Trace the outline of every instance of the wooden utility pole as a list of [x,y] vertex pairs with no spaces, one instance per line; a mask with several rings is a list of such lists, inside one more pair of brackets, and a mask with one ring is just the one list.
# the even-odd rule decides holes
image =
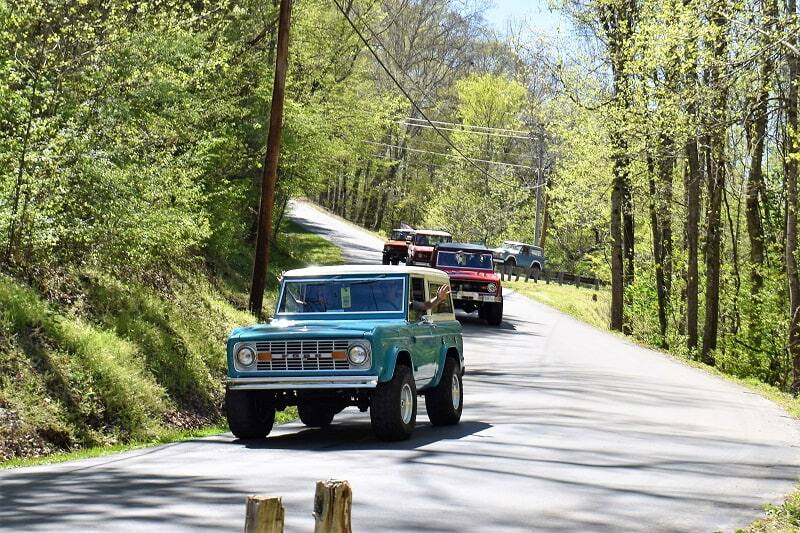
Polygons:
[[280,0],[276,59],[266,156],[263,171],[254,264],[249,304],[250,311],[259,319],[262,314],[263,296],[269,264],[272,216],[280,150],[286,74],[288,65],[288,51],[289,31],[292,0]]
[[542,232],[544,225],[543,220],[543,195],[544,179],[543,175],[544,169],[544,134],[545,136],[544,124],[539,124],[538,140],[537,169],[536,192],[535,196],[536,200],[534,244],[541,247]]

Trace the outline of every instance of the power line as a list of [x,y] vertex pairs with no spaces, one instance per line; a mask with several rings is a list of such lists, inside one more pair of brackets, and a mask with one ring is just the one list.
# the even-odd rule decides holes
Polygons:
[[[433,124],[422,109],[414,100],[393,74],[383,62],[341,5],[338,0],[332,0],[359,38],[364,44],[381,67],[416,110],[435,131],[460,155],[482,173],[490,179],[494,179],[509,184],[507,181],[498,179],[490,174],[484,169],[465,155],[437,126]],[[370,30],[373,36],[383,49],[386,50],[386,48],[378,37]],[[396,59],[393,60],[400,66]],[[369,25],[364,26],[369,29]]]
[[[471,125],[467,124],[432,120],[433,123],[449,126],[460,126],[467,129],[480,130],[496,132],[501,132],[509,134],[518,134],[530,140],[535,134],[529,131],[518,130]],[[408,117],[402,120],[409,121],[419,121],[421,120],[413,117]]]
[[436,129],[437,128],[443,131],[447,131],[465,133],[476,134],[496,137],[518,139],[531,141],[533,139],[529,136],[520,136],[490,132],[472,131],[454,128],[448,128],[440,126],[435,126],[418,123],[410,123],[399,119],[398,123],[413,127],[428,128],[432,127]]
[[[442,156],[443,157],[457,158],[459,157],[452,154],[443,153],[406,147],[399,145],[369,141],[362,141],[369,144],[393,148],[401,148],[413,152]],[[468,156],[461,155],[470,162],[477,163],[484,163],[533,170],[537,169],[534,167],[511,163],[502,162],[487,160],[466,157]]]
[[[446,148],[446,146],[438,142],[417,137],[413,137],[413,144],[421,143],[437,148]],[[510,156],[515,156],[516,160],[519,161],[519,158],[524,157],[525,158],[529,157],[529,154],[525,154],[521,152],[510,151],[508,152],[503,152],[497,155]],[[494,153],[490,151],[486,150],[482,148],[478,148],[478,151],[485,155],[490,156],[494,162]]]

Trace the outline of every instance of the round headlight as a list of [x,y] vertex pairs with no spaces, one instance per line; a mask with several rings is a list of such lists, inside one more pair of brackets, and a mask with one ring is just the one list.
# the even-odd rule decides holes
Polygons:
[[361,365],[366,362],[368,357],[368,353],[365,347],[361,345],[352,345],[348,350],[347,355],[350,362],[355,365]]
[[492,293],[496,292],[497,288],[496,284],[494,283],[489,283],[487,286],[487,291]]
[[236,356],[237,361],[240,365],[245,367],[250,366],[254,363],[256,357],[255,352],[253,349],[247,346],[243,346],[237,351]]

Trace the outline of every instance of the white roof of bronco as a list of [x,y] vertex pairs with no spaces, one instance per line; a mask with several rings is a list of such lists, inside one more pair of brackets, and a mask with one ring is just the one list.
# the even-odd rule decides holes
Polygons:
[[336,266],[317,266],[291,270],[284,273],[284,277],[311,277],[360,274],[371,275],[412,274],[423,275],[430,278],[437,278],[444,282],[449,280],[448,274],[440,270],[426,267],[410,266],[374,265],[338,265]]

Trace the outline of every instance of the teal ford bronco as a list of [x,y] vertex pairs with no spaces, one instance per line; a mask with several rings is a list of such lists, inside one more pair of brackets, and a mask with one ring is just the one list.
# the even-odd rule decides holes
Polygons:
[[424,395],[427,412],[432,425],[458,424],[462,413],[464,363],[461,325],[455,320],[447,273],[423,267],[337,266],[299,269],[284,273],[274,318],[270,323],[238,328],[231,333],[227,345],[226,415],[231,431],[240,439],[264,438],[272,429],[276,411],[296,404],[301,422],[310,427],[325,427],[347,406],[356,406],[363,412],[369,409],[373,431],[380,440],[403,440],[410,436],[416,425],[417,395]]

